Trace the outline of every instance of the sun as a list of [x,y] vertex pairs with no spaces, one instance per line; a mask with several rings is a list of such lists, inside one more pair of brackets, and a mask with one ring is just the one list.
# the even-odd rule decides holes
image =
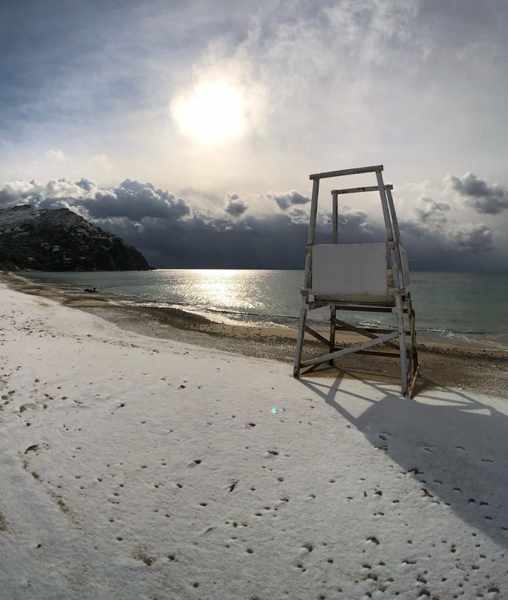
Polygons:
[[172,115],[182,133],[197,142],[208,145],[215,145],[240,138],[246,133],[248,125],[247,106],[244,94],[239,86],[225,80],[208,80],[197,84],[188,92],[177,96],[172,102],[170,107]]

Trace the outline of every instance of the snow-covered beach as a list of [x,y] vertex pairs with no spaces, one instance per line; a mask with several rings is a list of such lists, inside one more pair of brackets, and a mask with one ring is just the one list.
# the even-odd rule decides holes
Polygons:
[[397,383],[322,376],[295,381],[287,364],[125,332],[110,322],[42,297],[25,295],[0,283],[0,386],[0,599],[246,599],[401,599],[502,598],[508,597],[508,457],[508,400],[461,389],[428,389],[411,401],[400,398]]

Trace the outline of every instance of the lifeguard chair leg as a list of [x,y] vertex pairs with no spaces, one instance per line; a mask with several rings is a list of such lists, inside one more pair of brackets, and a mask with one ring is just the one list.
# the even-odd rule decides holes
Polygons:
[[408,382],[409,378],[408,367],[408,362],[405,332],[404,311],[404,307],[401,296],[397,292],[396,297],[396,309],[398,325],[399,335],[400,366],[401,394],[402,396],[406,396],[408,391]]
[[299,378],[300,374],[302,353],[305,333],[306,321],[308,309],[306,297],[302,296],[302,305],[301,309],[298,333],[296,349],[294,363],[294,369],[293,374],[295,378]]
[[[335,350],[336,330],[336,304],[331,304],[330,307],[330,332],[329,351],[330,353]],[[334,366],[334,362],[333,359],[329,361],[329,366]]]
[[410,359],[411,357],[410,368],[409,397],[413,396],[415,386],[419,371],[418,355],[416,341],[416,333],[415,314],[409,294],[408,297],[408,310],[410,326]]

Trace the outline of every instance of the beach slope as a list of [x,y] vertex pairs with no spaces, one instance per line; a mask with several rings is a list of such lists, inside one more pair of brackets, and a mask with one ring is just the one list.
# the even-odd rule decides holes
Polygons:
[[288,364],[189,345],[175,340],[155,339],[122,330],[110,322],[42,297],[25,295],[0,284],[0,598],[5,600],[134,599],[379,599],[507,598],[508,594],[508,461],[505,449],[508,436],[508,401],[457,389],[434,388],[410,401],[399,397],[396,383],[316,375],[296,382]]

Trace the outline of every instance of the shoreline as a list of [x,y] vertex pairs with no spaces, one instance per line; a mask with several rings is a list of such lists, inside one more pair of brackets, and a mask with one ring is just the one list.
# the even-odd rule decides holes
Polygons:
[[[17,291],[58,301],[64,305],[90,313],[113,323],[122,329],[154,338],[167,339],[188,343],[215,350],[221,350],[252,357],[272,359],[288,363],[293,361],[296,330],[286,325],[272,324],[264,326],[252,324],[235,324],[213,321],[202,315],[175,308],[130,304],[112,296],[71,292],[62,287],[32,280],[20,274],[1,272],[0,279]],[[457,386],[485,393],[494,393],[508,398],[508,351],[488,349],[476,344],[467,345],[423,339],[418,345],[421,368],[418,389],[447,386]],[[340,371],[354,377],[359,372],[375,379],[397,381],[399,376],[398,361],[379,357],[362,356],[362,368],[358,369],[357,358],[351,355],[340,362]],[[338,343],[349,343],[359,341],[360,337],[353,333],[337,336]],[[307,347],[311,354],[318,351],[320,344],[309,339]],[[339,369],[332,369],[322,375],[337,373]]]
[[[96,288],[101,296],[117,303],[176,309],[205,317],[211,321],[234,325],[268,327],[274,324],[297,330],[300,311],[297,291],[301,287],[300,270],[287,279],[287,271],[255,271],[264,274],[250,293],[252,298],[246,296],[244,286],[249,284],[249,277],[244,281],[241,269],[231,280],[228,270],[219,270],[220,290],[217,297],[216,276],[213,276],[214,285],[208,290],[209,277],[199,269],[159,269],[154,276],[132,272],[78,272],[56,273],[27,270],[17,272],[34,283],[59,287],[74,295],[82,295],[86,288]],[[477,305],[477,298],[471,289],[460,292],[453,281],[441,283],[451,288],[434,299],[426,277],[415,276],[413,293],[417,316],[417,339],[427,345],[440,345],[478,349],[508,351],[508,324],[499,293],[502,289],[497,283],[492,305],[485,310]],[[347,317],[360,326],[386,326],[390,316],[358,312]],[[322,310],[309,315],[315,326],[328,329],[327,317]],[[264,292],[259,287],[267,272],[273,294]],[[464,287],[468,282],[466,273],[459,273],[459,285]],[[470,282],[479,293],[478,280]],[[437,272],[437,281],[445,274]]]

